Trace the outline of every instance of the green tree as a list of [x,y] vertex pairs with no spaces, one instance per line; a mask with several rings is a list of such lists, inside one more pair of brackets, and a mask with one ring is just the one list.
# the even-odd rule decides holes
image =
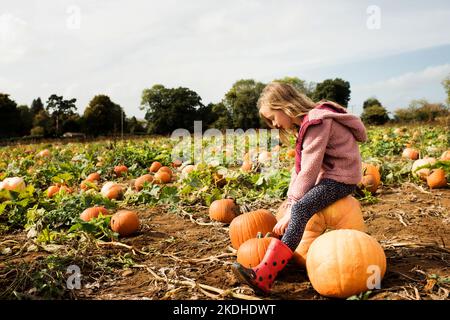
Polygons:
[[334,79],[327,79],[322,82],[317,84],[313,96],[313,101],[319,101],[323,99],[330,100],[335,102],[343,106],[343,107],[347,107],[350,99],[351,90],[350,89],[350,84],[349,82],[339,78]]
[[30,107],[31,112],[33,116],[34,116],[40,112],[40,111],[44,110],[44,106],[42,102],[40,97],[37,97],[39,98],[33,100]]
[[395,110],[395,121],[400,122],[430,122],[435,120],[440,117],[446,117],[450,115],[449,107],[447,107],[443,104],[439,103],[431,103],[424,99],[419,100],[412,100],[408,108],[403,108]]
[[152,88],[143,90],[141,101],[141,109],[146,111],[145,118],[148,122],[147,128],[149,133],[160,134],[168,134],[179,128],[183,128],[193,132],[194,124],[194,120],[198,120],[198,110],[204,107],[201,102],[201,98],[196,92],[184,87],[172,88],[166,88],[162,85],[156,83]]
[[76,100],[75,98],[68,100],[64,100],[63,96],[59,96],[53,93],[48,99],[46,108],[50,113],[55,125],[55,132],[56,136],[60,136],[63,126],[64,128],[64,122],[68,120],[72,116],[74,115],[76,108],[75,104]]
[[314,93],[315,87],[315,83],[311,82],[308,82],[297,77],[284,77],[284,78],[273,80],[282,83],[286,83],[291,85],[301,93],[302,93],[309,97],[312,97]]
[[368,98],[365,102],[364,100],[363,107],[363,109],[365,109],[372,106],[382,106],[381,102],[377,99],[374,97],[370,97],[372,98]]
[[370,105],[372,106],[367,106],[364,110],[361,116],[361,118],[364,123],[376,125],[380,125],[384,124],[389,121],[389,118],[388,113],[386,109],[380,105]]
[[[33,126],[31,134],[35,133],[35,135],[49,135],[52,131],[52,120],[50,116],[47,111],[43,109],[36,114],[33,119]],[[40,129],[35,129],[38,128]]]
[[8,94],[0,93],[0,137],[7,137],[18,136],[19,130],[17,123],[20,116],[19,110],[17,108],[17,104],[14,100],[10,99]]
[[263,124],[257,108],[257,102],[262,91],[265,86],[265,84],[256,81],[252,79],[245,79],[235,82],[230,90],[226,93],[222,102],[231,114],[232,124],[234,128],[248,129],[249,128],[260,128]]
[[450,107],[450,74],[449,74],[446,79],[444,79],[442,83],[447,94],[447,101],[446,101],[448,106]]
[[19,135],[23,136],[25,135],[29,135],[31,129],[33,125],[33,115],[31,111],[28,107],[27,105],[22,105],[18,107],[18,111],[20,116],[19,133]]
[[213,128],[220,129],[224,129],[231,128],[232,126],[232,122],[231,115],[230,111],[226,108],[222,101],[218,103],[214,104],[213,104],[211,108],[211,114],[212,114],[210,127]]
[[120,106],[112,101],[108,95],[98,95],[92,98],[85,110],[83,116],[83,120],[86,133],[94,136],[103,135],[116,134],[122,130],[122,121],[124,121],[124,126],[126,117],[125,114]]
[[131,117],[133,118],[127,119],[127,132],[131,133],[129,134],[145,133],[145,129],[142,123],[140,121],[139,122],[135,116]]

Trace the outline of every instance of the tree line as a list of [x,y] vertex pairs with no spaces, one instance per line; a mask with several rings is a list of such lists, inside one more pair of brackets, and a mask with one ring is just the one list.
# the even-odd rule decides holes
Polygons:
[[[44,102],[39,98],[34,99],[30,106],[17,104],[8,94],[0,93],[0,137],[38,136],[49,137],[59,137],[68,132],[80,132],[88,136],[117,135],[123,132],[133,134],[145,133],[152,134],[169,134],[178,127],[193,130],[194,120],[203,120],[203,129],[214,128],[220,129],[231,128],[239,128],[243,129],[265,127],[265,123],[260,119],[256,105],[265,84],[251,79],[243,79],[235,82],[220,102],[204,104],[201,97],[194,91],[186,87],[167,88],[159,83],[142,91],[140,108],[145,112],[145,121],[140,121],[134,117],[127,117],[123,108],[106,95],[97,95],[92,98],[82,115],[76,112],[76,98],[67,99],[54,93]],[[448,96],[447,105],[440,103],[430,103],[425,100],[415,100],[406,108],[400,108],[395,111],[391,118],[388,111],[376,97],[370,97],[363,104],[362,120],[367,124],[381,125],[389,121],[404,122],[434,121],[438,118],[449,117],[450,93],[450,76],[442,82]],[[351,91],[349,82],[339,78],[325,80],[319,83],[308,82],[296,77],[286,77],[275,81],[288,83],[315,101],[326,99],[334,101],[347,108],[350,99]]]

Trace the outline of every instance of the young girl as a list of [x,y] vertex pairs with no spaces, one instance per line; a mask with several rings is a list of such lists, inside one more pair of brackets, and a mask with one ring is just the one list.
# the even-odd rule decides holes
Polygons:
[[[254,268],[246,268],[238,263],[234,263],[232,267],[234,273],[240,281],[248,284],[259,293],[268,294],[278,272],[284,268],[301,240],[307,222],[314,214],[347,195],[352,194],[362,177],[361,170],[361,158],[357,142],[366,141],[367,137],[365,128],[359,117],[348,113],[345,108],[331,101],[321,101],[317,104],[287,84],[273,82],[265,87],[258,101],[258,106],[260,115],[270,127],[279,129],[282,143],[289,144],[289,134],[297,135],[296,148],[295,167],[292,173],[288,194],[288,199],[285,206],[286,214],[274,227],[273,232],[281,236],[281,240],[273,238],[261,263]],[[295,127],[299,127],[298,134]]]

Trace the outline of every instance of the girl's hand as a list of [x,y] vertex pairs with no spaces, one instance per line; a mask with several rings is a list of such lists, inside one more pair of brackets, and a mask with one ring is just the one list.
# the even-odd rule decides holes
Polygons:
[[290,206],[289,205],[285,214],[277,223],[274,227],[273,229],[273,233],[274,233],[281,236],[284,234],[288,226],[291,216]]

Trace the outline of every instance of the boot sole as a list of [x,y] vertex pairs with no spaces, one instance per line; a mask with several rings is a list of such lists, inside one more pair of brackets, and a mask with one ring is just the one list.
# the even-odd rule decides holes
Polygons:
[[246,284],[252,288],[255,292],[256,294],[261,296],[265,296],[269,295],[269,292],[266,292],[261,289],[257,286],[252,283],[251,280],[244,276],[239,270],[239,266],[237,266],[234,264],[233,263],[232,268],[233,273],[240,283]]

